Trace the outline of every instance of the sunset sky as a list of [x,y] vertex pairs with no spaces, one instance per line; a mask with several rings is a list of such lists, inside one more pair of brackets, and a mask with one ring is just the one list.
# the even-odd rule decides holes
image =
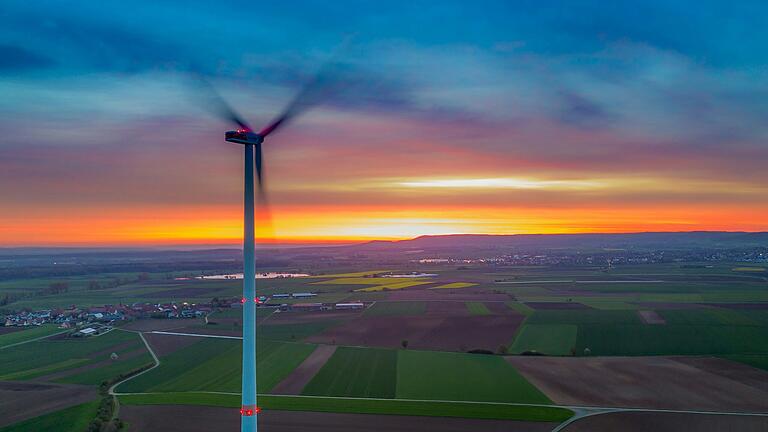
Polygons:
[[222,140],[231,126],[211,115],[189,76],[190,69],[205,76],[256,128],[268,122],[321,66],[334,58],[337,84],[326,100],[266,141],[267,178],[277,239],[296,242],[407,238],[424,234],[485,233],[489,234],[725,230],[768,231],[768,31],[766,2],[650,1],[632,2],[454,1],[320,2],[138,1],[4,1],[0,10],[0,246],[43,245],[114,245],[236,243],[242,236],[242,147]]

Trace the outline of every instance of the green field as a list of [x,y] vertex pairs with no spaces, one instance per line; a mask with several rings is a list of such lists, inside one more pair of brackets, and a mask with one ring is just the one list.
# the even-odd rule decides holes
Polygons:
[[736,354],[734,355],[726,355],[722,357],[727,359],[749,365],[750,366],[768,371],[768,354],[762,355]]
[[80,373],[64,377],[55,381],[57,382],[64,383],[89,385],[98,385],[104,381],[108,381],[113,378],[154,364],[153,357],[145,350],[140,355],[127,359],[119,359],[114,361],[110,361],[109,364],[101,367],[87,370]]
[[397,373],[397,351],[384,349],[366,348],[340,347],[303,390],[302,394],[307,395],[387,398],[394,398]]
[[534,314],[530,316],[526,322],[528,324],[603,324],[607,325],[624,324],[640,324],[641,322],[636,312],[631,310],[537,310]]
[[64,331],[52,324],[48,324],[37,327],[33,327],[0,335],[0,349],[12,345],[53,334]]
[[426,302],[404,302],[377,302],[365,311],[365,316],[396,316],[421,315],[425,313],[426,309]]
[[718,326],[722,325],[731,326],[740,326],[744,325],[749,326],[760,324],[746,315],[738,311],[727,309],[706,309],[704,310],[692,309],[690,310],[665,310],[657,312],[666,320],[668,325],[713,325]]
[[6,350],[0,351],[0,379],[30,379],[56,372],[61,372],[85,365],[101,363],[111,364],[110,355],[114,351],[121,357],[129,353],[144,349],[144,345],[137,334],[115,330],[99,336],[79,339],[48,339],[36,341],[16,346]]
[[715,355],[768,353],[768,327],[746,326],[682,325],[599,325],[580,325],[576,350],[581,354],[588,347],[592,355],[628,355],[632,356],[647,355]]
[[490,315],[491,312],[484,303],[480,302],[466,302],[465,304],[469,312],[474,315]]
[[[566,409],[542,406],[528,406],[455,402],[437,402],[421,401],[348,399],[327,397],[318,397],[306,398],[298,396],[261,395],[258,402],[263,409],[352,413],[453,417],[467,418],[559,422],[566,420],[574,414]],[[131,405],[174,404],[216,406],[235,408],[240,406],[240,395],[205,394],[197,393],[163,393],[157,394],[119,396],[121,404]]]
[[87,430],[88,425],[96,416],[99,405],[99,401],[93,401],[37,417],[5,427],[0,428],[0,432],[19,432],[42,431],[71,432],[82,432]]
[[397,375],[397,397],[405,399],[430,399],[460,401],[512,402],[542,404],[551,403],[548,398],[526,380],[508,363],[501,356],[474,354],[402,350],[398,352]]
[[[161,358],[160,366],[117,387],[117,392],[157,392],[204,391],[239,392],[241,387],[241,364],[242,356],[241,343],[235,340],[202,338],[198,342]],[[269,341],[261,341],[257,347],[258,390],[264,392],[268,391],[283,379],[314,350],[314,345]]]
[[576,345],[578,330],[578,326],[571,324],[526,324],[521,328],[512,345],[511,353],[518,354],[528,351],[535,351],[549,355],[569,355]]

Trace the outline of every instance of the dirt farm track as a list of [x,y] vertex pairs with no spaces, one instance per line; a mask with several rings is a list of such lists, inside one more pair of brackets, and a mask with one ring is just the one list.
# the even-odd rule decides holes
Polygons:
[[754,417],[727,415],[645,412],[621,412],[603,414],[584,418],[573,423],[562,430],[562,432],[673,432],[684,431],[707,432],[761,432],[768,431],[768,417]]

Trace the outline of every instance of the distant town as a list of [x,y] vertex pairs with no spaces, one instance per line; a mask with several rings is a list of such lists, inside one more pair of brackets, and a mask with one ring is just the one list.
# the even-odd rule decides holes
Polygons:
[[[86,307],[78,307],[74,305],[64,308],[15,312],[5,315],[0,322],[4,327],[23,327],[40,326],[46,324],[56,324],[62,329],[72,329],[73,336],[88,336],[97,335],[111,329],[111,325],[118,322],[145,319],[181,319],[204,318],[217,309],[232,308],[241,308],[246,299],[240,298],[231,298],[223,299],[215,298],[209,303],[192,303],[182,302],[152,303],[144,302],[127,305],[122,304]],[[278,302],[282,299],[310,299],[318,295],[315,293],[307,292],[303,293],[281,293],[268,296],[260,296],[255,299],[257,307],[270,308],[278,312],[303,311],[310,312],[332,310],[358,310],[367,307],[365,302],[313,303],[309,302],[289,304]]]

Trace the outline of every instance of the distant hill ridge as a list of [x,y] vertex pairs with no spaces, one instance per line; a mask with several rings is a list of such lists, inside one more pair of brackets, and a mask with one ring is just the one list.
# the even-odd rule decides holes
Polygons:
[[607,234],[603,233],[561,234],[525,234],[503,235],[468,234],[440,235],[426,235],[407,240],[393,241],[385,241],[379,240],[357,245],[357,248],[372,250],[401,249],[470,247],[483,248],[536,247],[551,248],[596,247],[602,248],[611,247],[619,248],[648,247],[748,247],[762,246],[768,247],[768,232],[692,231],[694,232],[652,232]]

